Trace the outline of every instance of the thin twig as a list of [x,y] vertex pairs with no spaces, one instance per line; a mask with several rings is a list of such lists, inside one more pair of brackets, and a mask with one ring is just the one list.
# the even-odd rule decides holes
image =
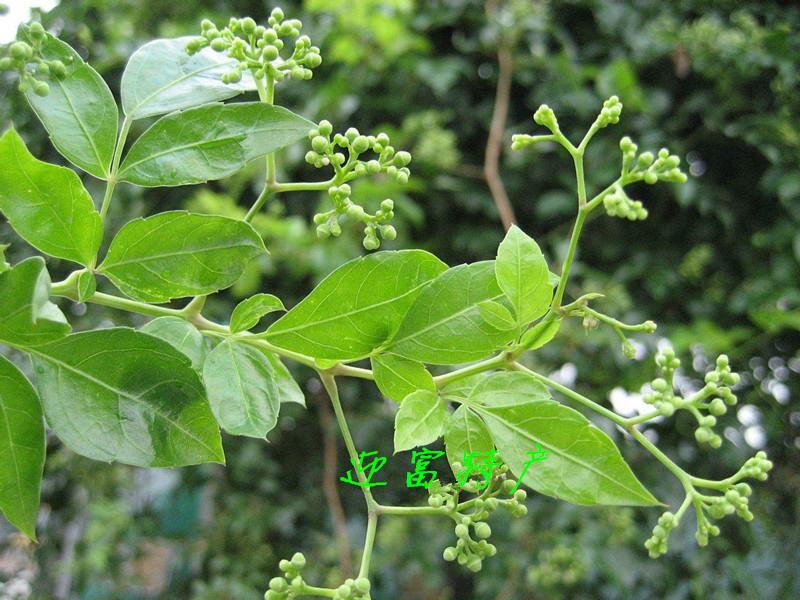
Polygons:
[[[504,227],[507,231],[516,221],[515,214],[499,172],[499,163],[502,150],[504,133],[510,105],[510,95],[513,73],[513,56],[507,41],[500,35],[498,43],[497,56],[499,70],[492,118],[485,151],[484,172],[486,180]],[[492,18],[496,12],[496,1],[486,2],[487,17]]]
[[345,578],[353,573],[353,567],[351,559],[351,547],[346,518],[337,485],[338,461],[336,438],[336,427],[331,408],[327,401],[319,402],[320,410],[320,419],[323,432],[323,452],[324,460],[323,483],[323,490],[332,518],[335,537],[339,552],[339,567]]

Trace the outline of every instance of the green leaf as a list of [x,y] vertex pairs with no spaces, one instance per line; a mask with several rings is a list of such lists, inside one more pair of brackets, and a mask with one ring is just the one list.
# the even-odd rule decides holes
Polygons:
[[176,349],[190,359],[193,368],[198,371],[202,371],[204,361],[208,353],[208,347],[205,340],[199,330],[190,323],[178,317],[165,316],[154,319],[143,326],[140,331],[159,338],[167,342]]
[[433,392],[426,390],[418,390],[406,397],[402,402],[395,418],[394,447],[396,453],[433,442],[443,434],[444,426],[448,416],[447,408],[444,402]]
[[212,104],[190,109],[163,117],[141,135],[131,147],[120,168],[119,179],[145,187],[186,185],[225,178],[239,171],[252,160],[279,149],[305,137],[314,124],[282,107],[253,102],[254,103]]
[[268,358],[259,350],[242,343],[225,340],[212,350],[205,362],[203,370],[203,377],[208,392],[209,402],[215,417],[224,430],[234,435],[264,438],[277,424],[279,408],[278,390],[274,371]]
[[494,407],[507,406],[550,400],[551,396],[546,387],[530,375],[520,372],[496,372],[477,382],[466,398],[465,403],[471,406],[477,405]]
[[21,262],[0,275],[0,341],[14,346],[29,347],[45,344],[66,336],[71,329],[60,309],[49,300],[51,283],[44,261],[41,257],[32,257]]
[[237,281],[250,261],[266,252],[261,238],[249,224],[239,220],[216,216],[194,214],[183,211],[170,211],[131,221],[124,226],[113,240],[99,271],[106,276],[123,292],[133,298],[147,302],[166,302],[175,298],[209,294],[232,285]]
[[421,250],[403,250],[376,253],[350,261],[330,274],[302,301],[267,330],[267,339],[276,346],[322,359],[335,360],[352,360],[369,356],[373,350],[391,338],[409,308],[428,282],[446,269],[446,265],[434,256]]
[[287,367],[283,363],[278,356],[270,352],[263,352],[269,361],[274,371],[276,384],[277,384],[279,400],[281,404],[292,403],[298,404],[305,407],[306,403],[302,390],[291,374]]
[[6,261],[5,256],[5,250],[10,246],[7,244],[0,244],[0,274],[1,274],[7,271],[11,268],[10,264]]
[[230,328],[232,333],[236,333],[249,330],[256,326],[262,317],[272,312],[286,310],[281,300],[275,296],[270,294],[260,293],[246,299],[238,304],[233,311],[231,317]]
[[96,291],[97,285],[96,278],[93,272],[88,270],[83,270],[78,276],[76,288],[77,288],[77,298],[79,302],[86,302]]
[[454,474],[458,476],[461,469],[456,468],[456,464],[465,465],[465,454],[474,453],[489,453],[494,447],[489,431],[482,419],[466,406],[461,405],[448,418],[445,426],[444,439],[448,461]]
[[182,37],[174,39],[160,39],[152,41],[139,48],[130,58],[123,74],[121,84],[122,107],[126,115],[132,119],[136,119],[163,114],[229,98],[248,90],[255,90],[254,80],[245,72],[242,81],[236,84],[226,84],[221,81],[222,75],[238,64],[236,60],[207,48],[191,57],[186,51],[186,44],[193,37]]
[[[494,374],[472,392],[468,406],[482,417],[503,460],[517,477],[521,475],[530,452],[537,450],[537,444],[549,453],[546,460],[537,462],[528,469],[522,481],[537,492],[582,505],[620,505],[649,506],[660,504],[637,479],[610,438],[578,412],[551,400],[543,399],[542,387],[536,380],[521,373]],[[514,381],[501,375],[518,375]]]
[[522,346],[529,350],[535,350],[547,344],[553,339],[560,329],[562,319],[558,319],[550,321],[544,320],[531,328],[523,335],[520,342]]
[[163,340],[129,328],[112,328],[74,334],[56,342],[32,350],[36,381],[47,422],[65,444],[79,454],[99,461],[116,461],[134,466],[173,467],[210,462],[224,462],[219,430],[209,407],[199,375],[192,369],[189,359]]
[[456,364],[482,359],[513,339],[514,331],[499,331],[487,323],[480,315],[479,304],[487,300],[498,300],[503,297],[495,278],[493,260],[450,268],[424,288],[408,311],[395,336],[385,350],[425,363],[436,364]]
[[23,374],[10,362],[0,354],[0,506],[0,508],[10,523],[32,539],[36,538],[35,528],[40,499],[40,487],[45,459],[45,431],[40,403],[33,388]]
[[514,307],[519,325],[526,324],[542,316],[549,308],[553,292],[547,264],[538,244],[514,224],[509,230],[498,248],[497,259],[495,265],[497,282]]
[[401,402],[408,395],[418,390],[425,390],[436,393],[436,386],[432,376],[423,364],[394,354],[379,354],[371,358],[372,368],[376,385],[385,396],[397,402]]
[[497,329],[501,331],[509,331],[517,328],[516,320],[509,310],[503,305],[493,300],[488,300],[478,304],[479,313],[485,322]]
[[20,236],[43,253],[73,261],[88,266],[94,260],[102,239],[102,222],[89,195],[76,173],[67,168],[49,164],[38,160],[29,152],[21,138],[14,129],[8,129],[0,139],[0,210]]
[[85,171],[100,179],[108,178],[116,141],[119,119],[117,105],[109,88],[100,75],[79,56],[70,46],[48,33],[41,46],[42,57],[48,60],[60,60],[65,64],[67,73],[64,78],[51,77],[48,82],[50,89],[48,96],[38,96],[31,88],[25,93],[28,102],[43,124],[57,150],[68,160]]

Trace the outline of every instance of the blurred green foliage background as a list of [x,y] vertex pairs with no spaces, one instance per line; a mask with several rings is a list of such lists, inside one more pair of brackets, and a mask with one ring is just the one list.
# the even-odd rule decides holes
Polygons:
[[[777,465],[768,482],[754,486],[754,523],[724,520],[722,537],[698,550],[689,521],[673,536],[669,555],[652,562],[641,545],[658,515],[655,511],[574,507],[532,494],[526,519],[493,523],[499,553],[478,576],[468,575],[440,559],[453,531],[444,521],[387,519],[381,525],[375,559],[375,598],[425,600],[571,598],[800,598],[800,401],[800,7],[775,0],[640,0],[635,1],[309,0],[282,3],[287,14],[300,17],[325,60],[312,81],[283,85],[276,101],[313,120],[328,118],[336,127],[389,132],[396,147],[410,150],[414,158],[410,185],[361,180],[353,195],[376,205],[385,197],[395,198],[400,236],[386,247],[423,247],[452,263],[491,258],[504,231],[484,174],[484,157],[499,79],[511,72],[499,172],[520,225],[541,244],[552,265],[560,264],[575,206],[572,168],[567,156],[548,147],[510,153],[510,132],[533,132],[532,112],[543,101],[554,107],[565,132],[575,138],[591,123],[605,97],[617,93],[625,105],[621,124],[601,132],[586,157],[591,189],[604,188],[618,169],[618,139],[628,133],[645,150],[667,145],[688,162],[689,184],[635,189],[651,213],[643,224],[601,217],[589,225],[568,294],[601,291],[603,311],[629,321],[658,320],[658,334],[640,340],[637,360],[626,360],[613,333],[568,324],[559,340],[536,354],[535,363],[589,396],[624,409],[654,374],[653,353],[660,339],[669,337],[683,359],[682,380],[689,387],[718,352],[727,352],[744,378],[739,410],[722,418],[726,441],[720,451],[699,450],[683,418],[649,428],[663,449],[701,477],[724,477],[758,449],[765,448]],[[38,546],[27,545],[0,522],[0,599],[242,599],[260,598],[280,559],[303,550],[319,584],[339,583],[348,561],[335,544],[329,481],[347,468],[343,447],[336,450],[330,416],[311,371],[298,369],[309,407],[287,406],[269,444],[227,436],[228,467],[210,465],[170,472],[91,463],[53,442],[49,445]],[[41,21],[80,51],[103,74],[116,94],[127,56],[151,38],[196,34],[202,17],[225,23],[231,15],[265,19],[273,5],[249,0],[64,0]],[[255,222],[272,252],[232,289],[209,302],[210,316],[225,320],[236,300],[257,290],[275,293],[291,305],[333,268],[362,252],[359,231],[348,230],[339,240],[317,241],[310,218],[324,198],[309,192],[276,198]],[[138,215],[178,207],[240,215],[260,191],[261,161],[245,173],[209,186],[146,190],[121,185],[110,215],[115,228]],[[342,391],[359,446],[389,455],[393,408],[374,388],[352,382]],[[11,80],[0,80],[0,128],[14,122],[38,157],[63,164]],[[597,422],[613,435],[639,476],[663,501],[674,504],[681,490],[660,465],[606,424]],[[354,557],[363,537],[363,503],[358,489],[336,484]],[[76,330],[116,323],[142,324],[144,319],[79,305],[68,307]],[[420,502],[424,495],[402,487],[407,466],[402,455],[389,461],[386,502]],[[279,156],[282,181],[320,178],[303,160],[302,143]],[[19,241],[11,247],[12,262],[32,251]],[[8,225],[0,222],[0,241],[15,241]],[[55,280],[68,268],[50,261]],[[102,196],[98,183],[87,177],[90,192]]]

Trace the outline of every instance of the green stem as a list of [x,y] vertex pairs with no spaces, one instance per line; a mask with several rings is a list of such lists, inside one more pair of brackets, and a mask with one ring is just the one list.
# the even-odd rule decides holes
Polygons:
[[261,192],[256,200],[246,214],[243,220],[246,222],[250,223],[263,206],[268,198],[271,191],[269,185],[265,184]]
[[[348,425],[343,410],[334,376],[328,372],[324,371],[320,371],[320,376],[323,384],[330,398],[339,427],[352,463],[354,466],[360,464],[360,456],[356,448]],[[378,505],[374,499],[370,489],[366,485],[362,485],[361,487],[369,511],[374,512]],[[363,484],[368,483],[365,474],[359,469],[355,469],[359,481]]]
[[507,364],[507,359],[505,354],[499,354],[499,355],[454,371],[434,377],[435,384],[440,388],[454,381],[482,372],[500,367]]
[[559,283],[556,290],[550,312],[555,313],[560,310],[564,295],[566,286],[577,249],[580,236],[588,213],[585,209],[581,209],[578,213],[571,235],[568,251],[563,265]]
[[428,515],[448,515],[448,510],[444,507],[437,508],[428,506],[392,506],[380,505],[376,508],[379,514],[405,516]]
[[123,121],[122,126],[116,144],[112,161],[108,175],[106,188],[100,211],[100,217],[104,220],[107,214],[117,181],[117,174],[122,154],[132,122],[131,118],[126,116]]
[[283,183],[273,182],[269,187],[271,191],[280,193],[281,192],[310,191],[324,191],[333,185],[337,183],[337,177],[335,176],[327,180],[318,182],[297,182]]
[[[264,187],[258,197],[245,216],[244,221],[249,223],[262,208],[269,196],[276,181],[276,157],[274,152],[266,154],[266,171]],[[266,78],[266,87],[263,80],[254,73],[253,74],[260,101],[265,104],[274,105],[275,85],[275,81],[269,74]]]
[[368,578],[369,574],[370,564],[377,530],[378,514],[375,510],[371,510],[368,515],[367,527],[364,544],[358,576],[360,578]]
[[524,372],[539,380],[540,382],[588,408],[604,416],[625,429],[628,421],[623,417],[597,403],[577,392],[543,375],[515,362],[511,366],[512,369]]

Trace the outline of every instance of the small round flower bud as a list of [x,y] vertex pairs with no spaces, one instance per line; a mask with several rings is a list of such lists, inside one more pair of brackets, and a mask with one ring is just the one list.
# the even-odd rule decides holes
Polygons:
[[12,57],[21,60],[29,59],[32,55],[32,48],[27,43],[18,41],[11,44],[9,50]]
[[320,135],[313,138],[311,144],[314,151],[318,153],[324,153],[327,151],[329,144],[328,140],[324,137]]
[[395,158],[395,162],[399,164],[400,166],[404,166],[408,165],[411,161],[411,154],[406,151],[401,151],[396,154]]
[[265,60],[270,61],[277,59],[279,55],[279,51],[277,47],[271,44],[264,46],[263,52],[263,56]]
[[351,143],[351,147],[355,153],[360,154],[367,151],[370,146],[367,136],[360,135],[353,139]]
[[250,17],[244,17],[240,22],[241,27],[244,32],[249,35],[255,33],[257,25],[255,21]]
[[395,228],[391,225],[385,225],[380,227],[381,236],[386,240],[390,241],[396,239],[397,233]]
[[324,120],[319,123],[318,127],[320,135],[329,136],[332,132],[333,128],[331,122]]
[[275,7],[271,12],[271,13],[270,17],[278,22],[279,22],[283,20],[285,15],[282,9],[278,7]]
[[34,85],[33,89],[35,94],[41,97],[47,96],[50,90],[49,85],[45,82],[41,81],[37,81]]

